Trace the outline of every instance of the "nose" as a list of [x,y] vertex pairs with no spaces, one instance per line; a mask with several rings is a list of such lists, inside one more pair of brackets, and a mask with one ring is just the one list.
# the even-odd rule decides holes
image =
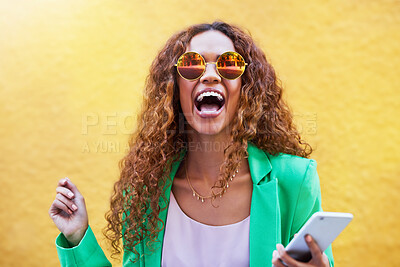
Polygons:
[[217,83],[221,82],[221,78],[217,72],[216,65],[217,64],[206,64],[205,72],[204,73],[200,79],[200,82],[205,83]]

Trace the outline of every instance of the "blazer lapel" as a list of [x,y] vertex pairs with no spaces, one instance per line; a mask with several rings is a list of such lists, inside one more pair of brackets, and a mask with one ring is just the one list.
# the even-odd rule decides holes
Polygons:
[[276,248],[276,244],[281,242],[280,216],[278,196],[277,192],[278,180],[275,178],[270,178],[268,174],[272,171],[272,166],[267,155],[261,150],[249,142],[247,151],[249,155],[248,159],[251,175],[253,182],[253,189],[250,216],[250,267],[265,266],[272,266],[272,251]]

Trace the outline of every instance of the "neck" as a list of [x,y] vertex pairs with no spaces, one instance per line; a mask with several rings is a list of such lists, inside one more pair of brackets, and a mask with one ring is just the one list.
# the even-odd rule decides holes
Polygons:
[[189,139],[187,155],[187,165],[188,175],[193,179],[202,179],[208,186],[212,187],[219,178],[220,168],[224,160],[224,149],[228,146],[229,142],[229,137],[222,137],[210,135],[190,135]]

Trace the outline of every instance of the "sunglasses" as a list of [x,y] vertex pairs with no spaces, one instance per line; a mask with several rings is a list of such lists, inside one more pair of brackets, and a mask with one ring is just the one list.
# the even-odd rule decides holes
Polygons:
[[218,73],[221,77],[225,79],[232,80],[239,78],[243,74],[245,70],[245,66],[248,65],[240,54],[236,52],[225,52],[219,56],[216,62],[205,62],[204,58],[200,54],[196,52],[187,52],[180,56],[175,66],[177,67],[177,71],[181,77],[187,80],[191,81],[199,79],[204,73],[206,68],[206,64],[215,64]]

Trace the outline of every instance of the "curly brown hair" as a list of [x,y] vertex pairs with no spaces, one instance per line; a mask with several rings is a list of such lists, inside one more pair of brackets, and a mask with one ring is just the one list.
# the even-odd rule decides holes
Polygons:
[[273,68],[268,62],[262,50],[256,46],[250,35],[237,27],[218,21],[211,24],[202,24],[194,25],[172,36],[152,63],[145,85],[145,93],[144,102],[137,129],[129,141],[130,150],[120,162],[121,173],[120,178],[115,184],[109,210],[106,215],[108,224],[103,233],[111,242],[113,249],[113,255],[121,253],[120,240],[124,239],[124,250],[139,254],[134,247],[146,238],[152,242],[160,241],[156,237],[165,225],[158,216],[162,208],[159,202],[160,198],[166,200],[163,189],[169,178],[172,164],[187,147],[187,137],[182,129],[185,120],[180,107],[176,68],[174,66],[179,56],[185,52],[192,38],[199,33],[212,30],[220,31],[231,39],[237,52],[241,54],[248,63],[247,69],[241,77],[242,85],[237,113],[232,122],[230,143],[224,151],[225,160],[220,169],[220,178],[214,187],[223,188],[241,160],[247,156],[247,147],[249,140],[259,148],[271,154],[285,153],[304,157],[308,157],[312,150],[310,146],[302,140],[292,121],[292,114],[282,98],[282,88]]

